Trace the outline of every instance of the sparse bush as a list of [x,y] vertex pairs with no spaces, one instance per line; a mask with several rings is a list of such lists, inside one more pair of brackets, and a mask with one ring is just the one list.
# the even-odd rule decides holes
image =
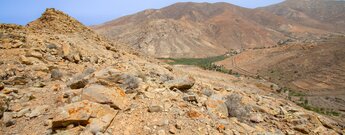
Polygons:
[[251,107],[242,103],[242,96],[238,94],[233,94],[226,97],[226,101],[225,103],[228,109],[229,116],[238,118],[240,120],[246,120],[250,114]]
[[126,92],[129,91],[133,90],[139,87],[140,80],[136,77],[132,75],[126,74],[124,74],[120,76],[120,80],[117,82],[119,82],[121,87],[124,89],[126,89]]

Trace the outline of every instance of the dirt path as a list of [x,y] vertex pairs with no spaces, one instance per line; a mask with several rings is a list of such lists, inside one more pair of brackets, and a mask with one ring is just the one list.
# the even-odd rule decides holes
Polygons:
[[252,76],[253,77],[257,75],[255,74],[250,72],[242,68],[237,65],[236,60],[236,58],[238,57],[235,56],[231,57],[231,63],[232,67],[236,70],[235,71],[240,73],[241,74],[247,75],[248,76]]

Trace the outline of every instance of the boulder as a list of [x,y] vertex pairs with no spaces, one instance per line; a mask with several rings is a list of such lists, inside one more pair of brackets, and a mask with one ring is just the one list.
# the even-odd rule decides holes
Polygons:
[[71,82],[70,81],[69,87],[72,89],[79,89],[83,88],[88,84],[88,80],[86,79],[81,79],[79,80],[75,80]]
[[128,99],[126,96],[125,92],[121,88],[116,86],[111,88],[110,87],[106,87],[101,85],[94,84],[84,89],[82,93],[82,100],[87,100],[102,104],[107,104],[116,109],[125,109],[128,105]]
[[54,80],[58,80],[62,78],[63,76],[63,75],[59,69],[53,69],[51,72],[51,78]]
[[107,127],[110,123],[110,121],[101,121],[106,118],[107,120],[109,119],[113,119],[116,115],[118,111],[113,109],[109,106],[91,102],[86,100],[82,101],[66,105],[66,106],[62,107],[57,110],[52,122],[52,128],[55,129],[60,128],[64,128],[71,124],[80,125],[81,125],[85,126],[89,124],[92,125],[96,123],[95,119],[99,119],[100,121],[104,122],[103,125],[107,125]]
[[5,95],[1,94],[0,95],[0,119],[2,117],[4,112],[8,109],[9,105],[8,106],[9,102],[9,97]]
[[81,73],[75,76],[68,82],[68,86],[72,89],[80,89],[85,87],[89,82],[89,75],[93,73],[95,70],[91,68],[88,68],[86,69]]
[[259,123],[264,121],[264,119],[263,119],[261,114],[251,114],[250,119],[250,121],[255,123]]
[[14,125],[16,122],[17,121],[13,119],[13,113],[9,112],[5,112],[3,115],[3,116],[2,120],[5,126],[8,127]]
[[168,88],[172,90],[176,88],[177,89],[182,91],[186,91],[193,87],[195,83],[195,79],[193,77],[189,76],[184,76],[184,77],[172,80],[166,82],[165,84]]

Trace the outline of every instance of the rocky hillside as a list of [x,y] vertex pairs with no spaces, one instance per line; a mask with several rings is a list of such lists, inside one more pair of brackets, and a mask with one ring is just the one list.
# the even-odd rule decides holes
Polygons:
[[297,23],[303,25],[319,29],[330,30],[338,32],[344,32],[345,22],[345,1],[337,0],[287,0],[281,3],[263,8],[265,10],[272,13],[285,18],[289,20]]
[[158,10],[147,10],[133,15],[127,16],[93,27],[98,33],[102,34],[111,39],[125,43],[151,55],[158,57],[198,57],[213,56],[223,54],[231,49],[242,49],[250,47],[265,46],[275,45],[278,40],[283,37],[283,35],[271,29],[267,29],[249,17],[251,10],[226,3],[218,3],[214,4],[204,3],[178,3]]
[[345,55],[345,45],[344,47],[345,40],[344,35],[330,35],[321,38],[318,40],[312,40],[309,42],[290,42],[289,44],[272,48],[265,48],[251,49],[243,52],[218,63],[219,65],[223,65],[227,68],[239,73],[253,76],[258,75],[278,84],[303,93],[302,100],[307,100],[309,104],[320,108],[333,109],[342,114],[345,114],[344,110],[345,108],[345,94],[343,90],[345,87],[344,81]]
[[127,44],[136,49],[156,57],[202,57],[219,55],[223,54],[231,49],[241,49],[267,47],[276,45],[279,40],[309,36],[311,35],[316,36],[331,32],[339,32],[343,31],[344,17],[342,12],[345,8],[343,2],[339,2],[329,1],[330,2],[304,0],[300,1],[289,0],[280,4],[256,9],[249,9],[240,7],[226,3],[179,3],[160,9],[146,10],[142,12],[124,17],[92,27],[96,31],[114,41],[118,41]]
[[[274,84],[264,81],[232,76],[188,67],[172,67],[143,56],[138,57],[138,53],[130,52],[120,44],[111,43],[66,14],[52,9],[47,9],[41,18],[25,26],[6,24],[0,24],[0,128],[0,134],[6,135],[15,134],[28,135],[39,134],[66,134],[70,135],[109,134],[156,134],[160,135],[173,134],[344,134],[344,125],[325,116],[305,110],[293,103],[275,96],[269,86]],[[260,87],[253,83],[261,83]]]

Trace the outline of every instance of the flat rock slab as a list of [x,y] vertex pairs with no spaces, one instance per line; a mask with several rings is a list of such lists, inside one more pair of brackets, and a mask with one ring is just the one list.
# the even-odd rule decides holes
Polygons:
[[67,105],[58,109],[55,116],[54,117],[52,123],[52,127],[53,129],[66,127],[71,124],[77,125],[81,125],[85,126],[89,124],[93,125],[92,124],[95,119],[100,119],[100,120],[104,119],[104,117],[108,119],[106,120],[108,121],[102,121],[105,122],[101,124],[105,125],[109,125],[110,123],[109,119],[113,119],[119,111],[113,109],[109,106],[91,102],[86,100],[83,101],[70,104]]
[[103,104],[107,104],[116,109],[124,109],[128,106],[129,100],[126,96],[125,92],[121,88],[116,86],[112,87],[107,87],[100,85],[94,84],[84,89],[82,95],[82,100],[87,100],[98,103]]
[[227,118],[228,116],[228,111],[227,107],[225,103],[222,99],[221,96],[217,95],[212,95],[205,103],[205,104],[207,108],[209,113],[211,113],[211,114],[221,118]]

